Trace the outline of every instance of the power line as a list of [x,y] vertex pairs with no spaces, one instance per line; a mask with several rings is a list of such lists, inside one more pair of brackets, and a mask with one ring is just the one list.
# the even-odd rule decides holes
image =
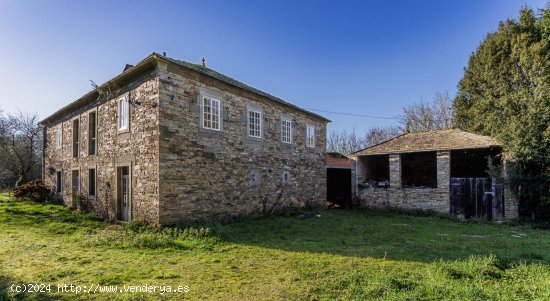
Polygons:
[[388,119],[395,120],[400,118],[396,116],[392,117],[378,116],[367,115],[348,113],[338,112],[323,110],[310,108],[306,108],[307,110],[335,114],[350,116],[361,117],[365,118],[384,119]]

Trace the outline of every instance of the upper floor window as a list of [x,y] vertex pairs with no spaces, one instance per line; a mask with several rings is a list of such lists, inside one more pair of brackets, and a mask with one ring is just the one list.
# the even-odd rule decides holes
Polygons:
[[88,138],[88,154],[91,155],[96,155],[97,137],[96,139],[97,133],[97,116],[96,112],[92,112],[90,113],[89,114],[89,118],[88,123],[89,121]]
[[129,124],[129,101],[127,95],[119,100],[118,107],[118,130],[121,131],[128,130]]
[[258,138],[262,138],[262,113],[259,111],[251,109],[249,109],[248,112],[248,133],[250,137]]
[[79,142],[80,136],[80,132],[79,119],[75,119],[73,120],[72,133],[72,154],[73,158],[75,158],[79,156],[79,146],[80,146]]
[[214,98],[208,97],[203,97],[201,109],[202,109],[202,127],[206,129],[216,130],[219,131],[220,129],[220,123],[221,107],[220,100]]
[[315,147],[315,127],[311,126],[312,125],[307,125],[306,130],[306,146],[309,147]]
[[59,149],[62,147],[62,125],[59,125],[56,132],[56,148]]
[[292,121],[289,119],[282,119],[281,122],[281,141],[284,143],[288,143],[288,144],[292,143]]

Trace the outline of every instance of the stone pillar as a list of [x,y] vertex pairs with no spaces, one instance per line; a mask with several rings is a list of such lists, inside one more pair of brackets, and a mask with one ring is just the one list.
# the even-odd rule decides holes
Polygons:
[[450,188],[450,159],[451,161],[450,155],[450,151],[437,151],[437,186],[438,190],[448,192]]
[[390,187],[396,188],[400,188],[402,187],[401,178],[401,165],[400,154],[390,154],[389,157]]

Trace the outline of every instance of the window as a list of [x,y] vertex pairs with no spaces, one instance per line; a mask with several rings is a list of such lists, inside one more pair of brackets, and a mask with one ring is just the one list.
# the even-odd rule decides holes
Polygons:
[[307,125],[306,130],[306,146],[309,147],[315,147],[315,129],[313,126]]
[[96,153],[96,149],[97,141],[96,137],[97,133],[96,126],[97,128],[97,120],[96,116],[97,116],[96,112],[91,112],[89,115],[89,119],[88,140],[88,154],[91,155],[95,155]]
[[289,184],[290,180],[290,172],[288,171],[284,171],[282,177],[282,181],[283,185],[285,185]]
[[62,173],[61,171],[57,171],[56,174],[56,191],[57,193],[61,193],[62,191]]
[[216,130],[219,131],[220,129],[220,119],[221,111],[220,100],[208,97],[204,97],[202,104],[202,127],[206,129]]
[[250,186],[255,187],[259,185],[260,181],[260,174],[258,170],[252,170],[250,173],[249,184]]
[[96,171],[94,168],[90,168],[89,170],[88,168],[88,187],[89,193],[88,191],[89,196],[95,196],[96,194]]
[[252,137],[257,138],[261,138],[262,136],[261,123],[262,125],[262,113],[259,111],[254,110],[250,109],[248,112],[248,128],[249,136]]
[[56,135],[56,148],[59,149],[62,147],[62,124],[57,128]]
[[73,122],[72,133],[72,137],[73,139],[72,144],[73,158],[75,158],[79,156],[79,140],[80,136],[79,119],[74,119]]
[[284,143],[292,144],[292,124],[291,120],[287,119],[282,119],[281,124],[281,141]]
[[119,100],[118,107],[118,127],[119,131],[121,131],[128,130],[129,122],[129,104],[128,97],[126,96]]

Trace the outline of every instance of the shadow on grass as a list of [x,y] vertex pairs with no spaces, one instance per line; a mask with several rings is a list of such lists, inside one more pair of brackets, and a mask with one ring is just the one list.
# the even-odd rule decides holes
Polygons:
[[[550,256],[545,250],[550,250],[550,231],[538,230],[526,225],[513,226],[471,221],[459,221],[449,217],[420,212],[414,212],[395,210],[371,210],[326,210],[319,212],[320,217],[302,218],[295,216],[275,216],[256,219],[246,219],[220,224],[209,225],[224,241],[237,244],[289,251],[323,253],[357,257],[368,257],[421,262],[432,262],[439,259],[448,260],[464,259],[474,255],[488,256],[493,255],[506,264],[521,262],[549,264]],[[70,210],[63,206],[48,204],[36,204],[23,202],[1,201],[0,206],[0,223],[43,229],[55,235],[69,235],[82,230],[101,230],[108,224],[91,215]],[[209,249],[214,249],[218,242],[208,237],[203,238],[199,237],[189,241],[195,244],[208,240]],[[158,246],[156,235],[146,232],[150,247]],[[168,235],[160,235],[166,239],[180,239],[181,237],[169,231]],[[171,241],[159,247],[171,245]]]
[[495,255],[504,262],[509,263],[520,262],[549,263],[550,256],[542,251],[550,249],[550,232],[532,229],[528,227],[514,227],[486,222],[460,221],[449,217],[430,214],[422,214],[392,210],[326,210],[320,212],[321,217],[302,219],[295,217],[270,217],[252,220],[242,220],[217,226],[215,230],[225,241],[240,244],[291,251],[328,253],[346,256],[367,257],[423,262],[432,262],[439,259],[448,260],[464,259],[474,255]]

